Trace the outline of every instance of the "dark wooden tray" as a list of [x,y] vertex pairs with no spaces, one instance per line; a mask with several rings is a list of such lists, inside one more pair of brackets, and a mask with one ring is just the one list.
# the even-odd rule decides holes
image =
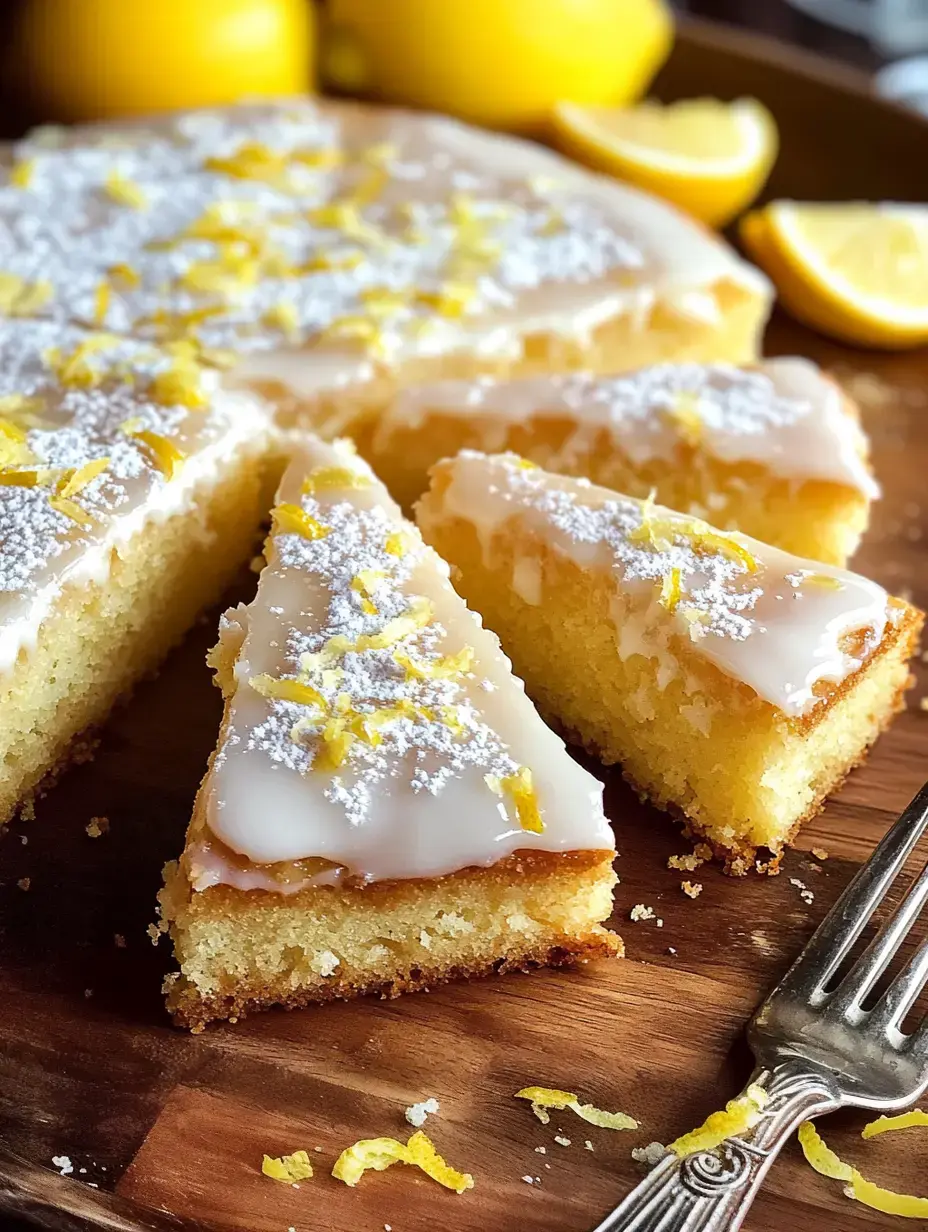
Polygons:
[[[293,1013],[273,1012],[191,1038],[168,1025],[158,990],[170,958],[146,936],[163,863],[179,851],[193,796],[217,730],[220,701],[202,661],[217,626],[214,612],[111,722],[94,761],[71,771],[39,806],[36,821],[12,826],[0,857],[0,1212],[56,1229],[209,1227],[254,1232],[379,1232],[388,1223],[398,1232],[586,1231],[638,1177],[630,1147],[677,1136],[734,1094],[749,1070],[741,1026],[886,827],[928,774],[928,720],[916,700],[818,820],[804,829],[779,878],[729,880],[714,869],[700,869],[704,892],[695,903],[684,896],[666,858],[687,849],[672,821],[638,803],[616,774],[606,774],[606,795],[621,851],[615,921],[627,937],[628,959],[575,972],[511,977],[385,1002],[371,1000]],[[928,123],[874,99],[857,75],[753,38],[694,23],[685,28],[657,86],[662,96],[755,94],[775,110],[784,146],[769,192],[807,198],[916,198],[925,191]],[[893,589],[927,602],[925,476],[928,469],[928,352],[885,356],[849,351],[777,318],[769,334],[769,351],[806,353],[837,369],[867,395],[863,412],[885,494],[857,565]],[[327,1175],[340,1148],[360,1137],[404,1133],[403,1107],[430,1095],[441,1099],[442,1115],[429,1126],[441,1151],[476,1176],[476,1189],[458,1198],[406,1168],[368,1177],[352,1191]],[[793,1147],[774,1169],[746,1227],[784,1232],[800,1223],[824,1232],[892,1226],[893,1221],[846,1201],[838,1185],[811,1174]],[[595,1130],[565,1112],[543,1128],[512,1093],[529,1082],[575,1090],[603,1107],[627,1109],[643,1122],[636,1135]],[[828,1134],[886,1183],[924,1188],[918,1141],[853,1142],[862,1117],[834,1118]],[[314,1156],[318,1174],[297,1191],[260,1175],[261,1157],[304,1147]],[[629,909],[640,901],[654,906],[665,925],[628,922]],[[93,815],[111,819],[109,833],[91,840],[84,829]],[[62,1154],[74,1161],[74,1177],[60,1178],[50,1162]],[[832,853],[824,865],[808,858],[813,845]],[[573,1140],[568,1148],[553,1143],[558,1127]],[[807,904],[794,878],[815,892]]]

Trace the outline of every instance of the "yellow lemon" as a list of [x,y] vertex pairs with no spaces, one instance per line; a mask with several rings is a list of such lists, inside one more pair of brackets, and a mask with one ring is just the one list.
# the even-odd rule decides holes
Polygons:
[[552,107],[559,99],[618,105],[638,98],[669,51],[673,24],[663,0],[328,0],[321,52],[322,76],[327,84],[342,91],[444,112],[490,127],[537,133],[545,129]]
[[26,0],[16,35],[12,60],[37,103],[56,120],[81,120],[147,113],[173,108],[226,103],[248,97],[298,94],[310,88],[312,50],[310,0]]
[[928,207],[893,203],[802,204],[779,200],[743,219],[739,233],[747,249],[774,281],[783,304],[802,322],[841,340],[866,346],[893,349],[928,344]]
[[563,151],[590,166],[615,175],[671,201],[710,226],[722,227],[757,197],[769,174],[778,151],[778,134],[772,115],[759,103],[748,98],[729,103],[707,98],[682,101],[666,106],[651,101],[625,109],[579,106],[571,102],[560,103],[553,114],[557,143]]

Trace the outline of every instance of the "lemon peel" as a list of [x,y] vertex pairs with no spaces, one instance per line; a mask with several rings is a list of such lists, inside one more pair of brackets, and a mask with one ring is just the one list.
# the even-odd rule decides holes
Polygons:
[[540,1087],[526,1087],[517,1092],[515,1097],[530,1100],[534,1115],[546,1125],[550,1120],[548,1109],[569,1109],[585,1121],[602,1128],[617,1130],[631,1130],[639,1128],[639,1123],[629,1115],[621,1112],[609,1112],[598,1108],[591,1104],[581,1104],[576,1094],[560,1090]]
[[143,209],[147,204],[147,197],[142,188],[136,183],[122,176],[114,170],[108,176],[105,183],[105,190],[107,194],[114,202],[136,209]]
[[32,180],[35,171],[36,159],[19,160],[13,167],[10,172],[9,178],[12,185],[20,188],[24,188],[28,187]]
[[[806,1160],[815,1171],[831,1179],[850,1182],[844,1192],[851,1198],[872,1209],[907,1218],[928,1219],[928,1197],[905,1194],[882,1187],[864,1177],[856,1168],[847,1164],[827,1146],[811,1122],[806,1121],[799,1126],[798,1137]],[[914,1126],[928,1126],[928,1113],[918,1108],[909,1112],[890,1117],[883,1116],[867,1124],[861,1132],[861,1138],[869,1139],[880,1134]]]
[[166,437],[151,431],[142,429],[127,432],[128,436],[143,446],[153,464],[170,480],[177,474],[186,457],[185,453]]
[[412,549],[416,541],[412,534],[404,530],[399,530],[389,534],[386,538],[384,550],[387,554],[402,558]]
[[928,1127],[928,1111],[917,1108],[904,1113],[889,1117],[884,1115],[865,1125],[861,1133],[861,1137],[866,1140],[884,1133],[911,1127]]
[[470,671],[474,661],[474,649],[469,646],[465,646],[455,654],[432,660],[414,660],[411,655],[399,651],[394,653],[394,659],[406,672],[407,679],[457,679]]
[[668,1145],[668,1149],[681,1157],[698,1152],[712,1150],[728,1138],[741,1135],[754,1127],[760,1119],[769,1098],[768,1092],[757,1084],[751,1084],[744,1094],[728,1101],[724,1110],[713,1112],[701,1126],[683,1135]]
[[503,777],[491,774],[484,775],[485,783],[493,792],[501,797],[509,796],[515,808],[518,820],[522,829],[534,833],[544,833],[545,825],[540,814],[531,770],[527,766],[523,766],[514,774]]
[[851,1166],[843,1162],[826,1144],[810,1121],[805,1121],[800,1124],[798,1131],[798,1139],[807,1162],[820,1174],[829,1178],[844,1181],[851,1181],[853,1173]]
[[305,479],[301,489],[304,494],[311,495],[321,491],[336,489],[360,490],[369,487],[371,483],[370,478],[362,472],[348,467],[327,466],[314,469]]
[[44,280],[31,283],[20,276],[0,270],[0,315],[7,315],[13,317],[25,317],[33,315],[53,297],[53,289],[51,283]]
[[691,393],[679,393],[672,406],[667,409],[667,414],[674,424],[679,434],[687,444],[695,448],[701,443],[705,430],[705,424],[697,409],[699,402],[698,396]]
[[333,1167],[332,1176],[350,1186],[356,1186],[366,1170],[383,1171],[397,1162],[416,1166],[441,1185],[459,1194],[473,1187],[474,1181],[470,1174],[457,1171],[446,1163],[425,1133],[417,1130],[405,1144],[388,1137],[360,1140],[344,1150]]
[[270,1157],[264,1154],[262,1164],[262,1173],[274,1180],[290,1184],[313,1177],[313,1168],[306,1150],[299,1150],[291,1154],[278,1157]]
[[78,468],[67,471],[58,485],[57,494],[66,499],[72,497],[80,492],[109,467],[111,461],[107,456],[86,463]]
[[58,495],[51,495],[49,499],[49,505],[57,512],[62,514],[79,525],[86,528],[93,525],[93,518],[88,514],[74,501]]
[[280,700],[317,707],[324,710],[326,703],[322,695],[310,685],[293,679],[276,679],[266,674],[260,674],[250,678],[248,685],[262,696],[269,699]]
[[322,539],[330,533],[330,529],[296,504],[285,502],[276,506],[272,511],[272,534],[296,534],[311,541]]
[[662,606],[672,613],[677,609],[681,596],[681,569],[677,567],[672,567],[668,574],[664,575],[661,581],[659,600]]

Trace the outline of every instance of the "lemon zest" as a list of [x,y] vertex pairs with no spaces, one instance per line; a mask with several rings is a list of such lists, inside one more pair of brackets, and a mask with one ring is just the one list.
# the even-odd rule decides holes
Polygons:
[[177,473],[185,460],[186,454],[166,437],[152,431],[142,429],[125,432],[127,435],[144,447],[150,461],[171,481]]
[[50,283],[44,280],[32,283],[17,275],[0,270],[0,314],[16,317],[32,316],[52,298],[53,289]]
[[36,164],[35,158],[20,161],[15,164],[10,173],[10,182],[15,186],[21,188],[25,188],[29,186],[33,178]]
[[208,404],[208,398],[202,386],[202,372],[191,349],[181,349],[181,343],[175,343],[170,366],[157,372],[151,380],[149,392],[154,401],[163,406],[183,406],[191,410],[203,410]]
[[111,295],[111,288],[108,281],[104,280],[98,285],[94,299],[94,324],[100,327],[105,321],[109,307]]
[[378,609],[372,600],[372,591],[378,581],[385,579],[388,575],[382,571],[371,569],[363,569],[352,580],[350,589],[361,596],[361,608],[366,614],[373,615],[377,614]]
[[668,573],[664,575],[661,581],[659,596],[659,602],[671,613],[675,612],[681,597],[681,569],[673,566]]
[[0,470],[0,486],[12,486],[30,488],[40,485],[41,480],[39,471],[32,469],[7,470]]
[[128,287],[134,289],[140,285],[141,281],[141,276],[135,268],[125,263],[117,263],[109,268],[108,273],[111,278],[121,281]]
[[515,1097],[530,1100],[533,1114],[546,1125],[550,1120],[548,1109],[562,1110],[569,1109],[584,1120],[599,1127],[616,1130],[632,1130],[638,1128],[639,1123],[629,1115],[621,1112],[610,1112],[599,1109],[593,1105],[580,1103],[576,1094],[556,1089],[533,1086],[524,1088],[517,1092]]
[[55,510],[83,527],[93,526],[93,518],[88,514],[74,501],[57,494],[49,497],[49,505]]
[[64,499],[68,499],[79,493],[108,468],[110,460],[107,456],[86,463],[78,468],[67,471],[58,484],[56,494]]
[[299,313],[294,303],[287,301],[281,301],[270,307],[264,314],[263,322],[270,327],[277,329],[289,340],[293,341],[299,337],[300,329]]
[[891,1132],[911,1127],[928,1127],[928,1111],[916,1108],[907,1112],[891,1116],[883,1115],[864,1126],[860,1136],[866,1140],[887,1132]]
[[668,1149],[681,1157],[695,1153],[714,1149],[726,1139],[749,1131],[758,1122],[769,1099],[768,1091],[757,1084],[751,1084],[744,1094],[729,1101],[723,1110],[712,1113],[701,1126],[683,1135],[668,1145]]
[[414,535],[403,529],[391,533],[387,536],[384,549],[387,554],[402,558],[411,550],[415,543]]
[[306,1150],[299,1150],[290,1154],[275,1158],[264,1155],[261,1170],[263,1174],[275,1180],[289,1184],[313,1177],[313,1168]]
[[107,177],[105,184],[106,193],[114,202],[136,209],[143,209],[147,204],[147,197],[142,188],[136,183],[124,177],[114,170]]
[[341,1153],[332,1170],[332,1176],[350,1186],[355,1186],[366,1170],[383,1171],[397,1162],[416,1166],[441,1185],[460,1194],[474,1186],[474,1180],[470,1174],[457,1171],[446,1163],[425,1133],[417,1130],[405,1144],[388,1137],[360,1140]]
[[369,487],[371,483],[370,478],[362,472],[348,467],[329,466],[316,468],[307,477],[304,481],[301,489],[304,494],[312,495],[320,491],[335,489],[359,490]]
[[414,660],[411,655],[401,652],[394,652],[394,659],[405,671],[408,679],[457,679],[471,670],[474,661],[475,653],[472,647],[466,645],[454,655],[450,655],[434,660]]
[[826,1145],[811,1121],[805,1121],[800,1124],[798,1131],[798,1139],[806,1160],[818,1173],[829,1178],[844,1181],[851,1181],[853,1174],[853,1169],[839,1158],[837,1154]]
[[541,817],[531,771],[527,766],[523,766],[514,774],[502,777],[490,774],[484,776],[486,784],[496,794],[504,798],[509,795],[515,808],[518,821],[522,829],[534,833],[544,833],[545,824]]
[[[884,1188],[868,1180],[855,1168],[841,1160],[824,1142],[811,1122],[806,1121],[799,1126],[798,1136],[805,1158],[814,1170],[827,1177],[849,1183],[844,1193],[866,1206],[884,1213],[918,1219],[928,1218],[928,1198],[906,1194]],[[865,1126],[861,1136],[866,1139],[903,1128],[928,1125],[928,1114],[918,1109],[892,1117],[881,1117]]]
[[314,541],[325,538],[332,530],[326,526],[295,503],[285,502],[274,507],[272,511],[272,533],[276,535],[283,534],[296,534],[310,541]]
[[324,711],[326,707],[325,698],[309,684],[293,679],[284,678],[276,679],[266,674],[260,674],[250,678],[249,686],[265,698],[290,702],[317,707]]

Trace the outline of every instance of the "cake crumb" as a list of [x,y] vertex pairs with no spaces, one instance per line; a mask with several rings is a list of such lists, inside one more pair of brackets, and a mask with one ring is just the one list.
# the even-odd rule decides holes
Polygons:
[[818,861],[826,861],[829,857],[829,852],[825,849],[821,847],[814,847],[811,849],[811,853]]
[[594,1151],[595,1148],[590,1140],[584,1140],[584,1148],[589,1151]]
[[629,914],[629,918],[635,922],[655,919],[655,914],[652,908],[641,903],[634,905]]
[[632,1159],[638,1163],[645,1164],[648,1168],[652,1168],[664,1157],[667,1152],[667,1148],[661,1143],[654,1141],[641,1148],[633,1148],[631,1152]]
[[55,1168],[59,1169],[60,1175],[65,1176],[69,1175],[74,1172],[74,1167],[72,1162],[67,1155],[57,1155],[52,1157],[52,1163]]
[[557,1144],[566,1147],[570,1146],[572,1140],[560,1134],[556,1134],[554,1140]]
[[27,835],[21,835],[20,837],[21,845],[28,845],[29,840]]
[[20,890],[28,892],[31,886],[31,878],[27,876],[19,879],[16,884]]
[[806,904],[811,905],[814,901],[814,892],[809,889],[799,878],[791,877],[789,879],[790,884],[798,888],[800,892],[800,897]]
[[98,838],[108,831],[110,823],[108,817],[102,816],[92,817],[85,828],[87,835],[92,838]]
[[923,711],[928,711],[928,695],[919,699],[919,709]]
[[670,856],[667,861],[667,867],[672,870],[692,872],[706,861],[695,851],[689,854]]
[[429,1115],[438,1114],[440,1105],[436,1098],[429,1098],[424,1101],[412,1105],[405,1110],[405,1120],[417,1129],[423,1126]]
[[146,929],[146,933],[153,945],[157,946],[162,936],[162,931],[156,923],[150,923]]
[[89,988],[84,988],[84,994],[85,999],[90,999],[93,995],[93,989]]
[[534,1179],[529,1175],[525,1175],[521,1178],[523,1182],[529,1185],[534,1185]]
[[117,933],[114,936],[114,943],[116,948],[125,949],[126,947],[126,940],[124,935]]
[[703,889],[702,883],[687,881],[681,882],[681,891],[692,899],[697,898],[701,893]]
[[668,946],[667,948],[667,952],[672,955],[676,955],[677,951],[676,947]]
[[543,1155],[546,1154],[546,1146],[541,1145],[534,1148],[535,1152]]

